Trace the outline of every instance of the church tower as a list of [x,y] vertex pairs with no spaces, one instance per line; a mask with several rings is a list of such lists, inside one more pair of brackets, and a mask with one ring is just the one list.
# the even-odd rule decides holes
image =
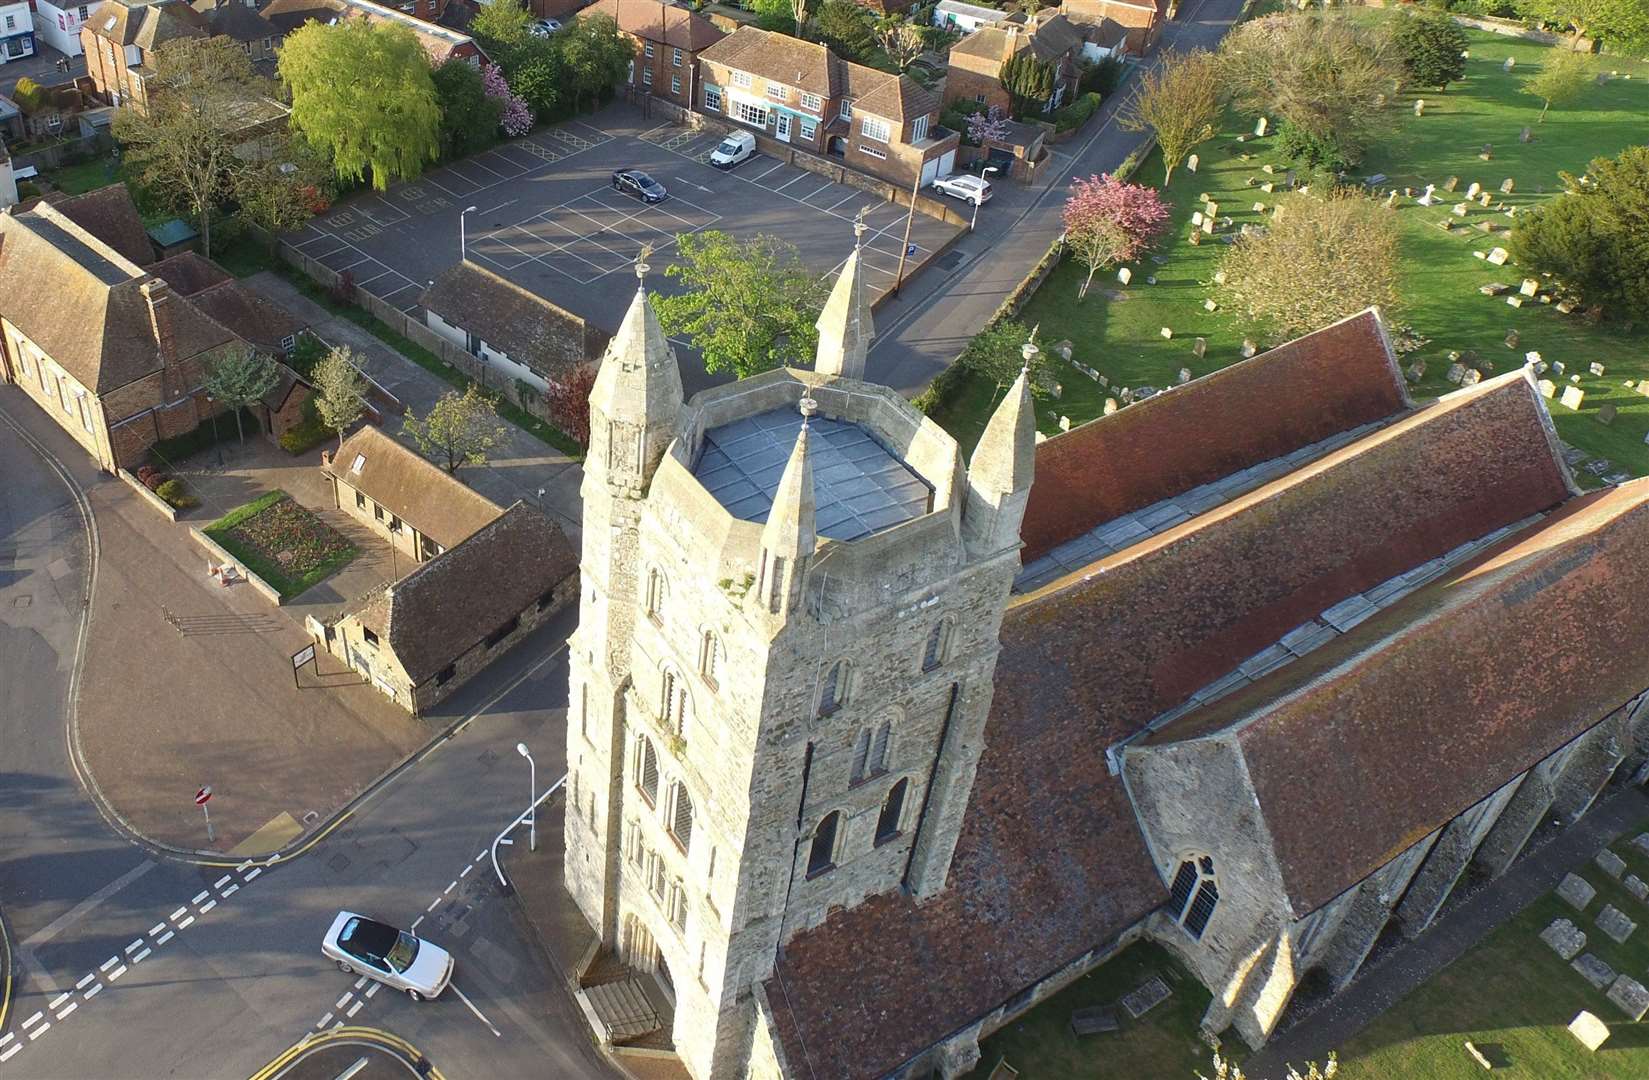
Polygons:
[[[955,441],[893,391],[863,379],[873,323],[856,255],[846,263],[822,315],[815,371],[778,370],[700,393],[678,411],[679,383],[641,389],[655,351],[645,333],[628,368],[636,372],[625,429],[637,442],[641,473],[617,470],[611,439],[592,443],[586,481],[585,602],[574,646],[566,878],[606,942],[633,968],[654,973],[676,1004],[672,1037],[687,1069],[699,1080],[745,1077],[766,984],[791,937],[875,896],[919,905],[944,890],[985,736],[1002,615],[1019,561],[1018,530],[1031,480],[1035,422],[1023,378],[996,412],[968,470]],[[591,424],[607,424],[620,414],[598,380]],[[654,327],[639,298],[630,318]],[[602,369],[619,363],[622,331]],[[591,706],[581,714],[581,684],[589,683]],[[669,445],[652,457],[655,436]]]

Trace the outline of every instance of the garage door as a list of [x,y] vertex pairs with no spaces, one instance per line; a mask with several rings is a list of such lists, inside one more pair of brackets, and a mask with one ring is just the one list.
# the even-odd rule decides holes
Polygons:
[[937,177],[948,175],[954,170],[956,152],[953,150],[946,153],[939,158],[930,160],[924,164],[922,175],[922,184],[926,185]]

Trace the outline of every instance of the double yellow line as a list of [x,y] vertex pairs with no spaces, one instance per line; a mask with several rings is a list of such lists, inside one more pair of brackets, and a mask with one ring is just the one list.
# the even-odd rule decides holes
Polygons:
[[[304,1054],[333,1042],[343,1042],[372,1045],[401,1057],[410,1066],[414,1066],[423,1055],[408,1042],[380,1029],[358,1026],[346,1026],[333,1029],[319,1035],[307,1036],[283,1052],[253,1075],[249,1080],[269,1080]],[[426,1075],[432,1080],[445,1080],[444,1075],[431,1066]]]

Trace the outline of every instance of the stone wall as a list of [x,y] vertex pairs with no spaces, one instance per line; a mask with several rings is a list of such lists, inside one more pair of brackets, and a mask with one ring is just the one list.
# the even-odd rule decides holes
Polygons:
[[489,648],[484,640],[475,643],[453,661],[454,675],[443,683],[436,679],[429,679],[412,690],[413,711],[415,715],[423,715],[512,648],[524,638],[575,600],[579,591],[579,576],[574,573],[555,586],[547,598],[529,605],[518,614],[518,628]]

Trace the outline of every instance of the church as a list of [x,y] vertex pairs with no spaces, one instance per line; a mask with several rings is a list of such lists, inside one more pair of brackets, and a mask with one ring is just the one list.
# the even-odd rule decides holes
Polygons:
[[1537,833],[1578,819],[1611,784],[1630,783],[1649,759],[1649,586],[1649,479],[1588,492],[1577,487],[1531,374],[1516,370],[1425,403],[1410,400],[1381,315],[1371,310],[1057,436],[1039,441],[1025,378],[1008,391],[972,454],[864,369],[873,327],[857,253],[846,262],[823,310],[815,369],[774,371],[684,398],[675,356],[640,288],[602,362],[591,399],[579,624],[570,644],[565,884],[606,948],[672,995],[676,1053],[697,1080],[959,1076],[979,1061],[979,1040],[1137,939],[1164,944],[1213,992],[1203,1029],[1260,1046],[1295,1000],[1344,988],[1380,942],[1423,934],[1458,885],[1500,875]]

